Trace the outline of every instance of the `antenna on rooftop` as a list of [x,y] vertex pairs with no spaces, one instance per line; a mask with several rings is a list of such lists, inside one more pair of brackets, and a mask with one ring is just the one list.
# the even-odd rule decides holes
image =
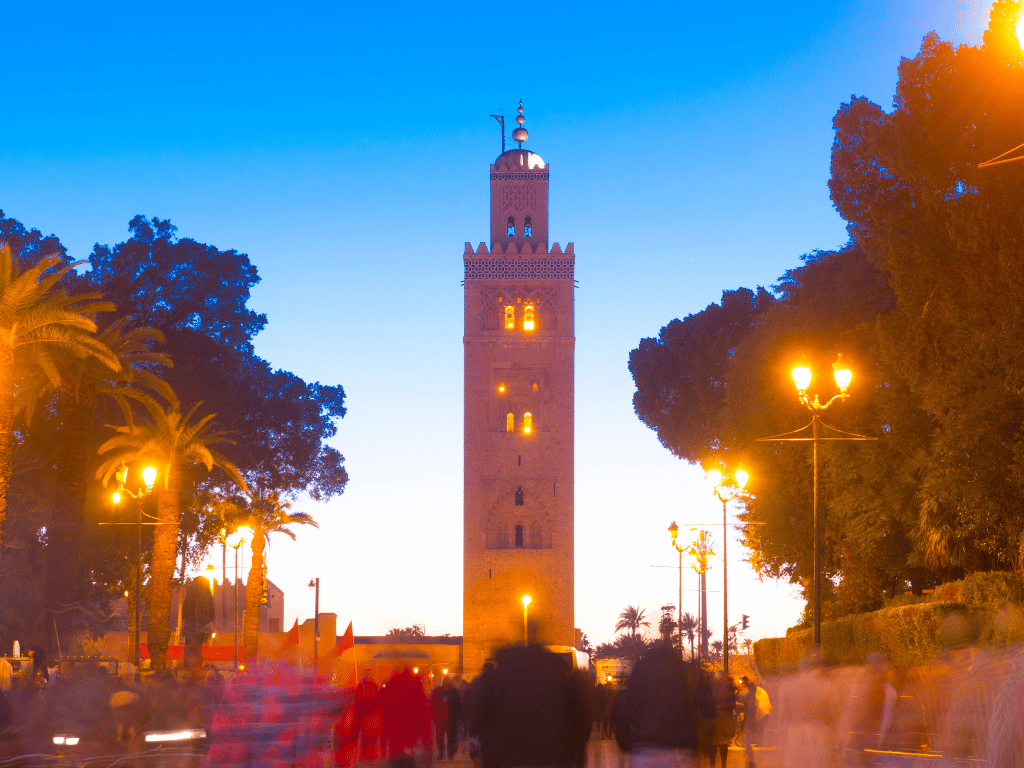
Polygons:
[[489,115],[496,120],[500,124],[501,128],[502,138],[502,155],[505,151],[505,131],[504,116],[501,114],[495,115]]

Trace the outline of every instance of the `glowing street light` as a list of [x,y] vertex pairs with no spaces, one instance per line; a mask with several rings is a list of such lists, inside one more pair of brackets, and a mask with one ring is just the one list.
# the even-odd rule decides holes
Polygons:
[[532,600],[529,594],[522,597],[522,601],[524,612],[524,646],[528,645],[528,607]]
[[234,549],[235,554],[234,575],[234,635],[233,639],[234,651],[234,670],[239,671],[238,650],[239,619],[238,612],[238,549],[252,538],[252,530],[247,526],[243,525],[235,528],[226,538],[226,544]]
[[[821,633],[820,625],[821,569],[821,518],[818,507],[819,444],[822,440],[833,441],[874,441],[878,438],[845,432],[823,424],[819,415],[837,401],[845,401],[849,396],[847,392],[852,380],[852,370],[842,362],[841,352],[832,366],[835,382],[840,391],[822,405],[816,393],[811,400],[807,393],[812,379],[811,368],[803,365],[794,368],[791,373],[798,393],[798,399],[812,414],[811,424],[789,433],[756,439],[760,441],[809,441],[813,443],[813,644],[814,655],[820,657]],[[820,431],[823,425],[829,432],[827,437],[822,437]],[[809,428],[811,437],[800,436]]]
[[141,630],[140,613],[141,608],[140,599],[142,575],[142,548],[141,535],[143,520],[142,500],[150,495],[154,487],[158,471],[152,466],[147,466],[142,470],[143,486],[135,492],[131,491],[127,486],[129,468],[123,461],[116,470],[115,476],[118,486],[112,495],[112,500],[115,505],[119,504],[127,495],[137,501],[136,571],[135,600],[134,662],[137,673],[140,667],[140,634]]
[[708,472],[707,476],[712,485],[715,496],[722,502],[723,526],[723,619],[724,623],[723,638],[723,670],[725,675],[729,676],[729,633],[728,610],[727,569],[727,503],[739,495],[749,479],[749,474],[740,468],[733,473],[733,482],[729,482],[720,470],[714,469]]

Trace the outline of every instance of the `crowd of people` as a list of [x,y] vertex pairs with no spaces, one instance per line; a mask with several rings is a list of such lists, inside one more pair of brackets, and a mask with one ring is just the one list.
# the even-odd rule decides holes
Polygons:
[[73,764],[98,755],[125,766],[124,757],[162,750],[161,733],[196,766],[309,766],[431,768],[436,763],[471,760],[480,768],[532,766],[584,768],[597,750],[625,768],[728,768],[729,762],[752,768],[764,758],[767,766],[867,766],[880,752],[906,750],[977,760],[995,754],[1013,757],[1006,765],[1024,764],[1024,742],[1016,725],[1024,720],[1024,668],[1016,655],[963,657],[912,670],[897,669],[877,655],[861,667],[828,667],[812,664],[799,674],[758,682],[707,671],[667,647],[654,648],[637,661],[625,682],[596,684],[590,671],[570,668],[564,658],[537,646],[504,648],[468,684],[457,675],[445,675],[434,687],[420,671],[403,666],[381,679],[370,669],[353,689],[324,678],[304,675],[288,664],[250,668],[227,678],[211,667],[176,676],[165,670],[118,676],[95,662],[49,666],[39,652],[17,676],[0,666],[0,760],[33,754],[60,755]]

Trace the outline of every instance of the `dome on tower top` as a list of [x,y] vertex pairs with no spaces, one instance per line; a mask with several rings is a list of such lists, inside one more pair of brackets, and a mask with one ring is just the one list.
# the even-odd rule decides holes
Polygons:
[[530,170],[544,167],[545,162],[541,156],[528,150],[518,148],[506,151],[495,160],[494,165],[499,166],[504,164],[510,168],[517,166],[526,170]]

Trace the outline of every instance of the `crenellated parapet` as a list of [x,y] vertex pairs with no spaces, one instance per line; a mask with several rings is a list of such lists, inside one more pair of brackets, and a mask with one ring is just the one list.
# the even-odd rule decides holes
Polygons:
[[574,243],[568,243],[564,252],[558,243],[554,243],[549,251],[539,244],[498,243],[490,252],[482,241],[476,250],[467,241],[464,254],[465,270],[465,279],[495,280],[521,279],[574,280]]

